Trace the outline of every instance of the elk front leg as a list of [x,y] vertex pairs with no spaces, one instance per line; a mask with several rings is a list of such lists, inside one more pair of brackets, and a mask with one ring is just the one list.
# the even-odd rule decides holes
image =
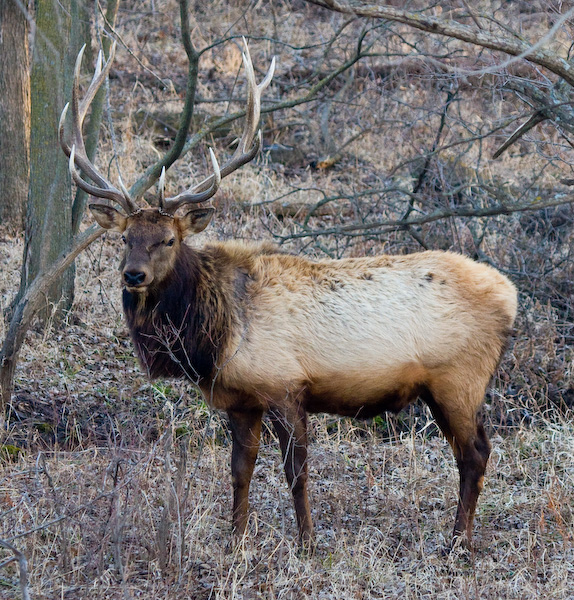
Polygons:
[[248,496],[249,488],[259,447],[263,412],[259,411],[242,412],[229,411],[228,416],[232,434],[232,449],[231,466],[233,490],[233,533],[237,537],[244,535],[247,524],[249,505]]
[[314,542],[314,534],[307,489],[308,474],[307,455],[307,414],[302,408],[298,407],[291,410],[274,410],[270,412],[271,420],[279,439],[284,463],[284,469],[288,483],[292,492],[299,532],[301,546],[310,548]]

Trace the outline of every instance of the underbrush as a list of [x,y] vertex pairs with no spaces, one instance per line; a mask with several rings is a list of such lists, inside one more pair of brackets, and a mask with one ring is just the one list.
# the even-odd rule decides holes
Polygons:
[[[547,422],[535,428],[523,427],[492,436],[493,451],[476,517],[473,553],[457,550],[445,555],[456,508],[457,478],[452,452],[443,438],[413,428],[384,441],[376,425],[341,421],[336,427],[328,417],[313,418],[310,450],[311,506],[319,540],[314,556],[301,555],[296,542],[296,530],[290,495],[284,481],[278,444],[270,429],[266,430],[251,489],[252,512],[248,535],[238,547],[232,547],[230,525],[231,485],[229,472],[230,446],[224,425],[216,414],[202,421],[166,419],[156,441],[136,447],[112,442],[69,451],[55,449],[22,453],[17,459],[3,463],[0,494],[3,500],[3,536],[28,556],[32,598],[224,598],[570,598],[574,571],[574,430],[571,421]],[[17,587],[16,569],[8,567],[2,573],[0,597],[14,598]]]

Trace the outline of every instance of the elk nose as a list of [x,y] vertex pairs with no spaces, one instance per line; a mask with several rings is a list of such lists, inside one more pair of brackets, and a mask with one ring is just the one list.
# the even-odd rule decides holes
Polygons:
[[125,283],[129,286],[137,286],[143,283],[145,279],[146,275],[144,272],[130,271],[124,272],[124,279]]

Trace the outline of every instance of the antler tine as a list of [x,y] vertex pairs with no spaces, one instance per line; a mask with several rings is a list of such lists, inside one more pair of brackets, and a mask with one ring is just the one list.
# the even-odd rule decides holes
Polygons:
[[[126,213],[130,214],[139,210],[122,184],[121,192],[99,173],[88,157],[85,148],[82,132],[82,126],[89,107],[97,92],[108,75],[115,53],[115,42],[110,50],[110,57],[102,68],[103,56],[100,50],[94,75],[83,100],[79,102],[79,81],[81,64],[85,48],[85,44],[78,54],[75,65],[72,88],[72,133],[73,143],[71,147],[65,139],[64,126],[69,104],[65,106],[60,117],[59,130],[60,144],[64,152],[70,159],[70,171],[73,179],[77,186],[93,196],[108,199],[119,204]],[[76,166],[96,184],[95,186],[82,179],[77,171]]]
[[243,40],[245,50],[242,54],[248,85],[248,91],[246,115],[246,124],[241,138],[233,157],[230,162],[233,162],[234,158],[246,153],[253,142],[260,117],[261,99],[262,92],[267,88],[271,81],[274,73],[275,65],[275,57],[273,57],[269,70],[261,83],[257,85],[253,66],[248,46],[244,37]]
[[195,204],[203,202],[211,198],[216,193],[219,188],[222,177],[218,162],[212,149],[209,148],[210,157],[212,162],[213,174],[210,178],[211,182],[210,188],[198,193],[194,193],[184,192],[174,197],[165,199],[163,189],[160,193],[160,211],[172,215],[182,206],[188,204]]
[[172,198],[163,199],[163,210],[172,214],[179,208],[185,204],[202,202],[214,195],[218,188],[220,180],[251,160],[257,155],[261,146],[261,132],[256,130],[260,119],[261,99],[262,93],[269,85],[273,77],[275,66],[275,59],[273,57],[269,70],[260,84],[256,83],[254,70],[246,40],[242,38],[245,50],[242,54],[248,87],[246,114],[244,129],[235,152],[216,175],[215,172],[201,182],[178,195]]
[[[76,146],[72,144],[69,160],[69,170],[72,178],[76,185],[92,196],[99,197],[120,203],[121,207],[125,210],[127,209],[122,205],[118,196],[118,191],[113,187],[109,189],[98,187],[91,184],[82,179],[80,174],[76,168],[76,164],[80,164],[80,160],[76,155]],[[128,214],[135,211],[126,211]],[[84,169],[80,166],[82,170]]]
[[[109,57],[104,66],[103,51],[99,50],[94,74],[91,82],[80,104],[79,116],[80,122],[83,124],[87,111],[97,92],[108,76],[115,56],[117,45],[115,41],[114,41],[110,49]],[[76,60],[79,76],[79,70],[81,63],[81,56],[77,56],[80,60]]]
[[165,165],[162,169],[158,185],[158,195],[160,211],[164,209],[165,191]]

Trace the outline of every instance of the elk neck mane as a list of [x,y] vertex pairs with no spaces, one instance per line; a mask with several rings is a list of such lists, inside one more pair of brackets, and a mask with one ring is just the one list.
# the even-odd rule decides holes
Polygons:
[[197,251],[182,242],[174,267],[168,277],[156,286],[152,284],[145,293],[134,293],[123,289],[123,307],[127,323],[141,364],[150,377],[185,377],[196,384],[212,378],[217,367],[218,359],[238,321],[234,298],[241,291],[236,270],[232,268],[221,247],[214,245]]

